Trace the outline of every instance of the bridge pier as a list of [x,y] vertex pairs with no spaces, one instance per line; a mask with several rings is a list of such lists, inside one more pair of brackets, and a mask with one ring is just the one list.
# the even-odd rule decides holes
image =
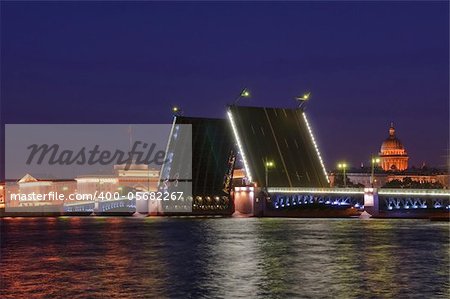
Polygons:
[[373,217],[377,217],[379,214],[379,204],[378,189],[376,188],[364,188],[364,210]]
[[[250,217],[255,215],[255,187],[234,187],[234,197],[235,215],[242,216],[246,216]],[[259,199],[258,202],[259,204]]]

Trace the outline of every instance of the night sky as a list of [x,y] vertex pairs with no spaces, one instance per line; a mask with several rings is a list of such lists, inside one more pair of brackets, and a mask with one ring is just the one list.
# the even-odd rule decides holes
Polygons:
[[295,107],[294,97],[307,90],[313,92],[307,110],[327,167],[332,169],[338,160],[345,160],[356,166],[378,152],[382,141],[387,137],[390,121],[394,122],[399,137],[409,152],[411,165],[421,165],[424,160],[430,165],[445,166],[449,132],[449,2],[386,2],[190,3],[137,3],[95,2],[49,3],[1,2],[1,123],[8,123],[171,123],[171,104],[179,104],[188,116],[225,117],[225,105],[233,101],[245,85],[251,90],[253,97],[240,104],[264,106]]

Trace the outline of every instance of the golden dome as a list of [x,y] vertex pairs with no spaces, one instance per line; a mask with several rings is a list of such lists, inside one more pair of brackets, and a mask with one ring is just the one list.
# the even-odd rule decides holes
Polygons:
[[392,122],[389,131],[389,137],[382,143],[380,153],[379,152],[381,162],[380,165],[385,171],[402,171],[408,169],[408,161],[409,157],[403,145],[399,139],[395,135],[395,130]]
[[389,137],[382,143],[380,152],[382,153],[386,151],[399,150],[404,150],[403,144],[401,142],[395,135],[395,130],[392,123],[391,122],[391,126],[389,130]]

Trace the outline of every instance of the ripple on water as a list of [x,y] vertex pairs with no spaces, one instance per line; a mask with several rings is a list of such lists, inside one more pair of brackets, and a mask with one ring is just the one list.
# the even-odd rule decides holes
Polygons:
[[169,218],[45,218],[1,219],[1,269],[3,298],[35,297],[146,298],[150,297],[209,298],[213,297],[240,298],[290,298],[294,297],[311,298],[402,298],[409,297],[432,298],[449,298],[449,224],[417,220],[299,219],[238,218],[211,219]]

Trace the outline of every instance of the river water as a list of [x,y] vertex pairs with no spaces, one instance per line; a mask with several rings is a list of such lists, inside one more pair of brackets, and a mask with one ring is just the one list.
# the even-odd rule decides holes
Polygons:
[[368,298],[449,298],[449,223],[424,220],[395,220],[248,218],[207,218],[62,217],[58,218],[6,218],[1,220],[1,298],[152,298]]

